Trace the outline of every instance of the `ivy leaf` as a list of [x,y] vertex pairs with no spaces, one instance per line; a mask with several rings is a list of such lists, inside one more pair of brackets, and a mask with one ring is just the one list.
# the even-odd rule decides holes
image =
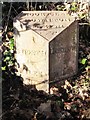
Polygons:
[[4,61],[5,62],[10,60],[10,57],[9,56],[5,58]]
[[11,38],[9,43],[10,47],[10,50],[13,50],[14,48],[14,40],[15,39]]
[[8,56],[9,54],[10,56],[10,52],[6,50],[4,53],[4,55]]
[[9,62],[8,66],[13,66],[14,65],[13,61],[9,61],[8,64]]
[[1,68],[3,71],[6,70],[6,66],[2,67]]
[[81,60],[81,64],[85,65],[87,60],[88,59],[84,58]]
[[10,40],[10,44],[14,44],[14,39],[12,37]]

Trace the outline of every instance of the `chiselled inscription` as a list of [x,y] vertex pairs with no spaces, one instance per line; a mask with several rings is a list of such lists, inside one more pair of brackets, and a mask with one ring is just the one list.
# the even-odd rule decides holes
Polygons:
[[68,47],[64,48],[66,47],[62,47],[55,49],[51,48],[50,50],[52,51],[49,51],[53,54],[58,53],[63,53],[70,52],[72,49],[72,51],[76,49],[76,46],[69,46],[71,47],[66,48]]
[[[45,55],[46,53],[46,52],[42,50],[40,51],[31,50],[33,51],[30,50],[24,49],[21,50],[18,50],[18,54],[19,53],[26,55],[37,55],[41,54]],[[50,52],[50,53],[55,54],[55,53],[59,53],[63,52],[64,53],[68,52],[72,50],[72,51],[76,49],[76,46],[72,46],[67,48],[61,47],[56,49],[52,49],[51,47]]]
[[46,54],[46,52],[42,50],[43,51],[39,51],[31,50],[33,51],[29,50],[23,49],[22,50],[18,50],[18,54],[19,53],[26,55],[35,55],[44,54],[42,55]]

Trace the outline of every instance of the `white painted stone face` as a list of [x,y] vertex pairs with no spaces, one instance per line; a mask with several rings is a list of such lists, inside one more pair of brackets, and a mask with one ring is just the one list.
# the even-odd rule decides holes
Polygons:
[[[49,88],[49,82],[51,82],[63,79],[69,77],[73,75],[77,72],[77,66],[78,60],[77,62],[78,52],[77,54],[78,48],[78,26],[77,21],[75,21],[74,17],[68,15],[66,11],[23,11],[22,13],[17,16],[14,20],[15,34],[16,54],[16,59],[19,66],[18,68],[17,66],[18,72],[24,79],[24,83],[27,84],[35,84],[37,89],[42,90],[48,92]],[[22,24],[22,26],[19,25]]]
[[[42,80],[47,82],[48,78],[48,44],[47,40],[46,40],[42,37],[33,31],[32,30],[28,30],[24,32],[22,32],[20,33],[20,37],[17,37],[16,40],[16,52],[17,50],[16,57],[17,61],[20,65],[21,69],[22,69],[20,75],[21,73],[21,75],[24,79],[24,83],[27,84],[37,84],[37,88],[38,88],[38,84],[41,84],[40,86],[42,85],[42,83],[41,85]],[[27,67],[27,70],[22,70],[25,68],[23,68],[24,66]],[[46,84],[46,91],[48,86]],[[43,89],[43,86],[42,88],[40,87],[40,89]]]

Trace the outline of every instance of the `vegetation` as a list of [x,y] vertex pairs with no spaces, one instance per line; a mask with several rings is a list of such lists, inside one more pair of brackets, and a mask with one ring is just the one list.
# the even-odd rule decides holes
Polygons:
[[[73,77],[63,81],[63,83],[61,82],[56,83],[52,84],[50,90],[51,94],[48,94],[43,91],[39,91],[34,87],[36,86],[28,85],[23,85],[23,79],[15,74],[16,68],[15,70],[14,64],[15,66],[15,60],[14,56],[15,50],[13,35],[13,26],[12,21],[15,16],[23,10],[65,10],[65,7],[63,3],[20,3],[9,3],[7,2],[2,4],[3,8],[2,7],[3,12],[2,13],[2,23],[3,29],[2,42],[3,40],[2,47],[2,94],[3,92],[2,101],[2,112],[1,119],[4,120],[89,120],[90,118],[90,33],[90,24],[86,18],[86,17],[81,18],[78,23],[88,23],[80,26],[79,34],[79,56],[78,60],[79,66],[77,75],[73,76]],[[73,6],[75,7],[71,7],[71,11],[77,11],[77,6]]]

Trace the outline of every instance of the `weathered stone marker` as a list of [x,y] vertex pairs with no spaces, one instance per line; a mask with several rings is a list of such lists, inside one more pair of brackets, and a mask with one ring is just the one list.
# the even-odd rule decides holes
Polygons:
[[27,84],[35,84],[37,88],[37,89],[41,90],[48,91],[49,87],[49,82],[60,80],[63,78],[66,78],[74,75],[77,71],[78,59],[77,61],[78,53],[78,23],[75,19],[75,18],[69,15],[68,15],[66,11],[24,11],[18,15],[14,20],[15,33],[16,51],[16,58],[19,65],[19,69],[18,67],[19,72],[24,79],[24,83]]

